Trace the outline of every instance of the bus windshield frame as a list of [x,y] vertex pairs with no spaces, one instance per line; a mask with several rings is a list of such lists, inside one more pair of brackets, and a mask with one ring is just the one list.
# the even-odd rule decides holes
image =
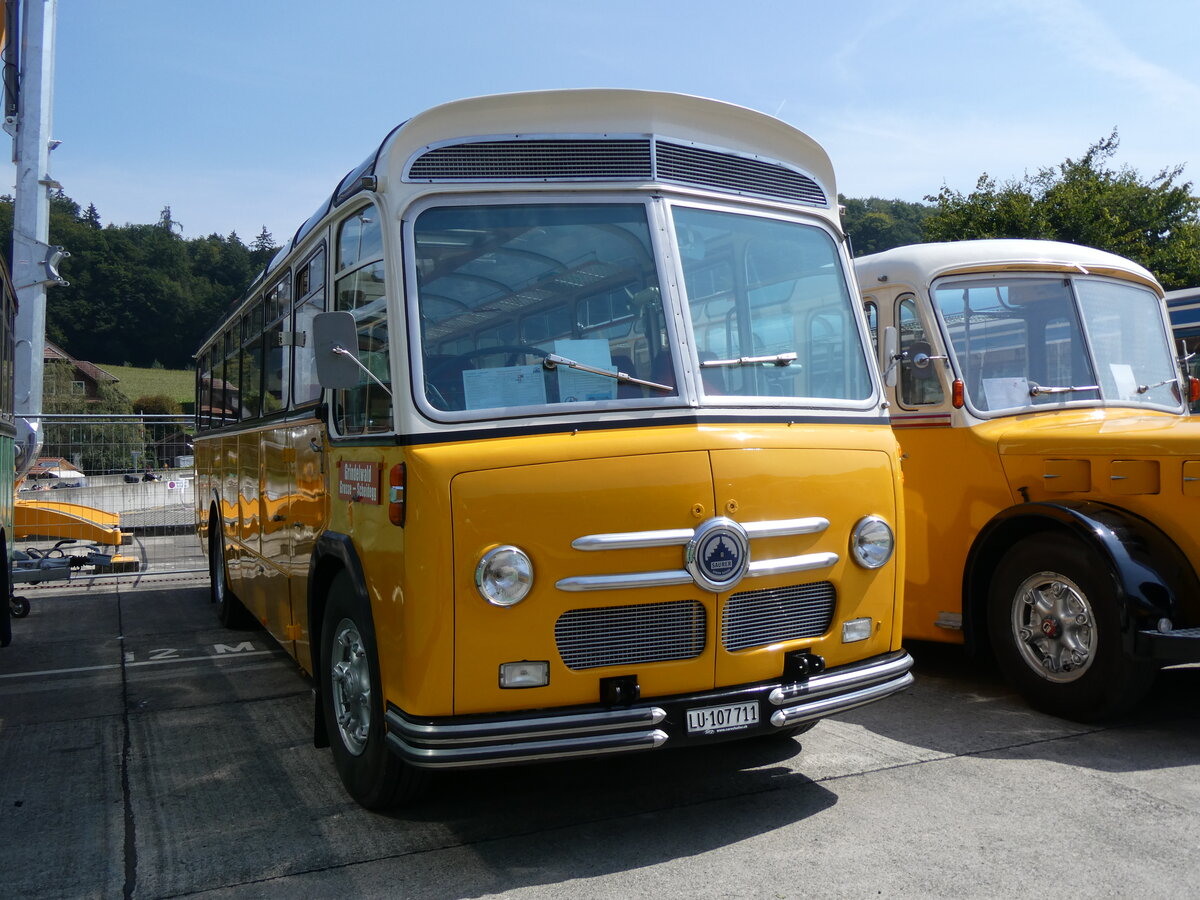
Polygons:
[[628,193],[596,195],[512,195],[488,200],[439,197],[418,206],[406,218],[404,235],[414,399],[424,416],[446,422],[650,407],[710,406],[867,409],[879,401],[866,339],[837,239],[815,219],[724,204],[701,204]]
[[963,381],[968,409],[983,418],[1066,407],[1091,406],[1132,406],[1172,412],[1183,411],[1181,372],[1175,360],[1159,298],[1150,289],[1113,278],[1014,273],[954,275],[933,282],[930,293],[955,376]]

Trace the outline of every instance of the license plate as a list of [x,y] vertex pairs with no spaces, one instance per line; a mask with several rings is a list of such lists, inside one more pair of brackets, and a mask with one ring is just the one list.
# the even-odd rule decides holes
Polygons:
[[756,725],[759,720],[759,704],[755,701],[687,710],[687,727],[689,733],[716,733],[743,729]]

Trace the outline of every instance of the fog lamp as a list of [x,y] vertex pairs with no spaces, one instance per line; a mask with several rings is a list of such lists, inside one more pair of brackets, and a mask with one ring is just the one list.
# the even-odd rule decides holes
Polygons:
[[532,564],[526,553],[519,548],[509,545],[502,545],[491,549],[480,559],[475,572],[476,589],[489,602],[500,607],[508,607],[520,602],[528,593],[532,586],[533,578]]
[[844,622],[842,628],[842,639],[844,643],[849,643],[864,640],[871,636],[873,629],[873,620],[869,617],[864,617]]
[[507,662],[500,665],[499,672],[499,688],[525,688],[546,686],[549,682],[549,661],[520,661],[518,662]]
[[865,517],[856,524],[851,534],[850,547],[852,556],[858,564],[868,569],[876,569],[882,567],[891,557],[894,547],[894,538],[891,528],[883,518],[874,515]]

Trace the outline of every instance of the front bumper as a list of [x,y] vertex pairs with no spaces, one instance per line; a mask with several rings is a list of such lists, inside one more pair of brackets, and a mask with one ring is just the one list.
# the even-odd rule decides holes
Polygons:
[[[494,716],[431,718],[411,717],[390,703],[386,715],[388,745],[408,763],[423,768],[477,768],[558,759],[599,756],[749,737],[775,732],[861,706],[902,690],[912,684],[912,658],[902,650],[826,671],[799,682],[785,684],[778,682],[652,699],[625,707],[592,706]],[[759,704],[758,724],[718,733],[687,733],[687,710],[744,702]]]
[[1154,660],[1168,664],[1175,663],[1200,662],[1200,628],[1192,627],[1163,632],[1155,630],[1142,630],[1136,633],[1134,654],[1136,658]]

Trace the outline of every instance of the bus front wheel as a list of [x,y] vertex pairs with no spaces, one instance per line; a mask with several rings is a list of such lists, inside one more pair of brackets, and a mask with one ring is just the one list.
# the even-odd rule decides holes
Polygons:
[[377,649],[370,610],[355,590],[348,573],[340,572],[331,584],[322,626],[322,655],[320,673],[322,705],[335,765],[347,790],[359,804],[369,809],[386,809],[415,799],[424,787],[425,774],[407,764],[387,748]]
[[1048,713],[1080,721],[1091,721],[1124,712],[1145,693],[1154,677],[1154,667],[1127,657],[1122,648],[1119,605],[1105,562],[1075,540],[1043,535],[1016,543],[1003,557],[993,577],[988,600],[988,625],[994,651],[1002,672],[1032,706]]

